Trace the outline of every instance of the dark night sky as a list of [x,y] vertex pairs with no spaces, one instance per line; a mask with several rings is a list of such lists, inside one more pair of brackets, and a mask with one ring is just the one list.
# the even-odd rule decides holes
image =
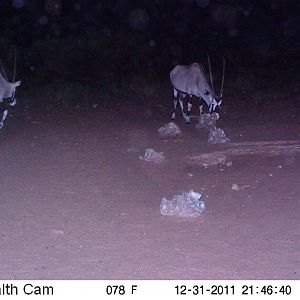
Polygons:
[[[104,1],[88,0],[0,0],[0,49],[3,54],[6,41],[20,48],[25,48],[29,54],[34,48],[34,44],[52,40],[61,41],[62,45],[71,38],[81,40],[88,40],[88,47],[97,59],[102,56],[112,60],[118,64],[128,64],[132,69],[132,64],[143,65],[147,62],[151,66],[160,64],[168,67],[177,63],[187,63],[205,57],[208,52],[220,56],[225,55],[234,61],[247,63],[261,62],[266,63],[276,61],[287,64],[296,63],[300,49],[298,41],[300,28],[300,1],[278,0],[269,1],[231,0],[155,0],[151,1],[109,0]],[[130,55],[135,56],[136,60],[127,59]]]

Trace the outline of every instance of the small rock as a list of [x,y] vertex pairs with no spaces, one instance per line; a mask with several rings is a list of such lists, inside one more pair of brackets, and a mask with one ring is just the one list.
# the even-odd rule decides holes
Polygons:
[[144,156],[139,156],[139,159],[149,162],[153,162],[157,164],[158,164],[162,163],[165,159],[165,155],[164,157],[163,152],[157,152],[154,150],[150,148],[146,148],[145,151]]
[[232,190],[236,191],[240,190],[240,188],[238,184],[232,184]]
[[177,136],[182,134],[181,130],[174,122],[170,122],[166,124],[157,130],[159,135],[164,137],[167,136]]
[[214,144],[223,143],[227,143],[231,140],[230,139],[226,137],[224,130],[220,128],[213,127],[210,131],[208,138],[208,142]]

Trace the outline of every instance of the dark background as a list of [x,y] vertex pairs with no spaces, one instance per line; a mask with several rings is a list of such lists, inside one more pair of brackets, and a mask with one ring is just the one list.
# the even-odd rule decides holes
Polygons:
[[18,76],[29,81],[50,81],[58,79],[81,82],[95,78],[108,88],[113,83],[118,86],[125,86],[129,77],[141,75],[147,80],[156,81],[168,79],[168,73],[175,64],[188,64],[195,61],[207,63],[207,52],[211,57],[214,74],[222,73],[222,56],[225,56],[227,64],[226,76],[227,82],[238,78],[250,76],[250,80],[260,83],[298,80],[299,54],[300,2],[288,0],[267,0],[261,1],[239,0],[138,0],[109,0],[105,1],[85,0],[1,0],[0,5],[0,54],[5,66],[10,70],[13,63],[13,49],[17,47],[18,59]]
[[[65,1],[59,0],[0,0],[0,57],[11,79],[14,63],[14,49],[17,50],[17,80],[23,80],[16,93],[17,105],[10,108],[3,127],[0,131],[0,234],[1,240],[0,279],[196,279],[299,279],[300,219],[300,163],[299,6],[300,0],[292,1],[150,0]],[[206,70],[208,52],[212,63],[215,92],[219,92],[222,70],[222,56],[226,59],[225,89],[216,130],[202,127],[199,118],[199,102],[194,96],[191,124],[186,124],[177,105],[176,121],[183,134],[175,137],[159,136],[157,130],[172,119],[173,95],[168,74],[175,64],[203,63]],[[163,197],[169,199],[191,189],[202,194],[206,208],[199,220],[181,220],[160,215],[160,202]],[[166,159],[161,165],[139,160],[149,148],[165,155]],[[231,139],[231,143],[215,145],[207,142],[215,131]]]

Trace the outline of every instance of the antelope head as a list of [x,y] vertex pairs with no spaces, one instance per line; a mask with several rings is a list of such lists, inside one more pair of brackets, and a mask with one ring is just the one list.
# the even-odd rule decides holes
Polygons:
[[213,95],[212,98],[211,103],[209,106],[209,112],[212,113],[214,112],[221,106],[223,93],[224,89],[225,68],[225,59],[223,55],[223,67],[222,82],[220,91],[219,95],[216,95],[214,88],[213,81],[212,73],[211,69],[211,65],[209,55],[208,56],[209,73],[210,77],[211,87]]

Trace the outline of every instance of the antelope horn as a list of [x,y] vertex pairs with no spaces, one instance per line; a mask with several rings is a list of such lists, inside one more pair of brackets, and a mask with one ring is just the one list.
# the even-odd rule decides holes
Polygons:
[[215,97],[214,85],[213,84],[213,79],[212,75],[211,68],[210,58],[208,54],[207,55],[208,59],[209,71],[210,77],[211,85],[213,92],[213,96]]
[[8,81],[8,80],[4,67],[2,63],[2,62],[1,58],[0,61],[1,71],[6,81]]
[[13,78],[12,82],[14,83],[16,78],[16,47],[14,50],[14,65]]
[[224,86],[225,71],[225,59],[223,55],[223,69],[222,82],[220,92],[220,97],[221,99],[223,94],[224,88],[223,90]]

